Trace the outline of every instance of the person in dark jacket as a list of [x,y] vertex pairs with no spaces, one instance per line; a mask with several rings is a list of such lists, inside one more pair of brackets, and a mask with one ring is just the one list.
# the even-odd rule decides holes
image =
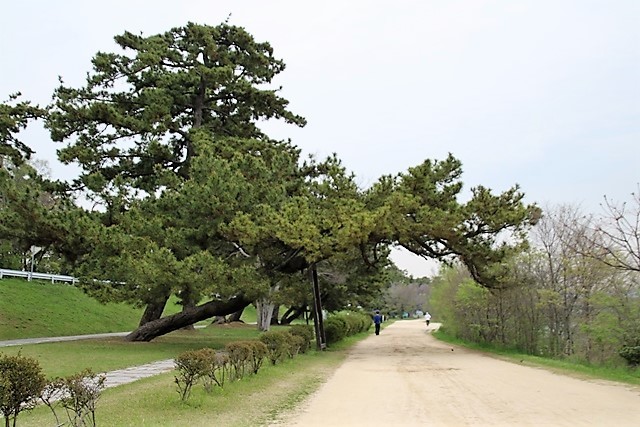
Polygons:
[[380,328],[382,321],[382,316],[379,311],[380,310],[376,310],[373,319],[374,324],[375,328],[375,334],[378,335],[380,334]]

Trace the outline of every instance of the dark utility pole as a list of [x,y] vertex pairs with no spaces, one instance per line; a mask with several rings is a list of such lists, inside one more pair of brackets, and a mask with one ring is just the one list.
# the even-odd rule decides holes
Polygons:
[[313,312],[317,351],[320,351],[326,348],[326,338],[324,328],[322,306],[319,287],[316,264],[314,262],[311,267],[311,279],[313,290]]

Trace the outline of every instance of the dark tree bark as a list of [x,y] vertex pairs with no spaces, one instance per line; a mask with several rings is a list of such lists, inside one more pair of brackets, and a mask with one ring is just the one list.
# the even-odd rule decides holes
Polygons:
[[163,312],[169,297],[168,295],[161,300],[151,303],[147,304],[147,305],[139,323],[139,327],[140,327],[150,322],[161,318]]
[[149,322],[135,330],[125,337],[125,341],[151,341],[153,339],[184,327],[215,316],[225,316],[229,314],[234,313],[252,303],[241,296],[237,296],[225,301],[210,301],[206,303],[185,311]]
[[213,325],[218,324],[222,324],[234,322],[242,322],[241,317],[243,313],[244,309],[244,307],[239,310],[227,316],[215,316],[212,322],[210,323]]
[[233,313],[227,317],[227,322],[229,323],[233,322],[237,322],[241,321],[241,317],[243,313],[245,307],[242,307],[241,309]]
[[280,305],[276,305],[273,310],[271,319],[270,321],[270,325],[278,325],[279,323],[278,319],[279,315]]
[[[190,311],[196,307],[196,303],[194,300],[193,295],[190,289],[186,289],[179,294],[182,300],[182,312],[184,313]],[[183,327],[182,329],[189,330],[195,330],[194,324],[190,324]]]
[[304,305],[297,307],[290,307],[283,315],[280,321],[280,325],[288,325],[294,320],[298,318],[304,314],[308,306]]
[[224,316],[215,316],[212,322],[211,323],[212,325],[219,324],[223,324],[227,322],[226,317]]

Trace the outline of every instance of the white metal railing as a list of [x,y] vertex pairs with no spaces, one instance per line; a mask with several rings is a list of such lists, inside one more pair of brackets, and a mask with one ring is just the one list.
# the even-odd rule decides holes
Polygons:
[[71,282],[73,285],[78,279],[71,276],[52,274],[32,272],[28,271],[24,271],[5,269],[0,269],[0,279],[7,277],[19,277],[26,278],[30,281],[33,279],[45,280],[49,280],[53,283],[57,282]]

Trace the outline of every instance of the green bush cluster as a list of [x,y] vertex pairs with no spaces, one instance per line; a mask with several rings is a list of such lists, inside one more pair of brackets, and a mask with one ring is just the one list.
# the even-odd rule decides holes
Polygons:
[[[190,395],[192,387],[204,378],[204,386],[207,391],[211,390],[213,383],[217,384],[220,379],[212,374],[216,371],[215,366],[217,361],[224,359],[218,358],[215,350],[208,348],[202,348],[204,349],[187,351],[177,356],[174,360],[175,367],[178,372],[174,378],[177,387],[177,391],[180,396],[181,400],[186,401]],[[222,368],[222,386],[224,382],[224,374],[226,363]]]
[[629,366],[635,368],[640,366],[640,346],[626,346],[621,349],[619,353],[622,358],[624,358]]
[[275,365],[279,361],[283,360],[287,356],[293,357],[294,335],[292,335],[289,331],[275,330],[271,330],[263,333],[260,337],[260,341],[264,343],[268,349],[267,354],[268,359]]
[[313,334],[312,328],[306,325],[297,325],[287,330],[274,330],[263,333],[258,340],[235,341],[226,344],[224,350],[216,350],[208,348],[187,351],[176,357],[174,362],[177,373],[174,377],[180,399],[185,401],[189,398],[192,388],[201,381],[206,392],[211,392],[215,386],[224,387],[225,379],[234,380],[240,380],[248,373],[257,374],[265,359],[269,359],[274,365],[287,357],[292,358],[299,353],[304,353],[309,349]]
[[372,320],[371,317],[365,314],[353,312],[348,312],[336,314],[331,316],[324,322],[325,336],[328,344],[336,343],[348,336],[354,335],[369,330],[372,324]]
[[252,347],[252,351],[248,361],[252,373],[257,374],[262,365],[262,364],[268,353],[268,349],[266,345],[259,341],[247,341],[248,345]]
[[346,337],[346,324],[343,320],[333,316],[326,319],[324,323],[324,327],[325,337],[328,344],[332,344],[340,341]]
[[289,333],[295,337],[296,336],[303,338],[301,339],[299,351],[301,353],[305,353],[308,351],[315,336],[313,327],[309,325],[298,324],[296,325],[291,325],[289,328]]
[[37,360],[17,354],[16,356],[0,355],[0,413],[4,416],[7,427],[11,421],[16,425],[16,420],[20,412],[34,407],[40,395],[46,384],[46,380],[43,374],[40,366]]
[[[48,383],[42,392],[40,397],[43,402],[52,412],[56,420],[56,426],[70,425],[73,426],[96,426],[96,419],[95,412],[98,400],[105,386],[106,374],[96,374],[90,368],[76,374],[61,378],[55,378]],[[66,422],[62,421],[59,412],[59,407],[63,408],[67,418]]]
[[[97,402],[105,385],[106,376],[102,374],[96,374],[88,370],[63,378],[57,378],[47,381],[37,360],[20,355],[12,356],[0,354],[0,413],[5,419],[5,426],[16,425],[16,420],[20,412],[33,408],[39,400],[49,407],[55,417],[57,426],[69,425],[74,426],[96,426],[95,413]],[[61,406],[67,415],[67,421],[62,421],[58,410]]]
[[175,358],[174,362],[177,372],[175,381],[181,400],[186,401],[189,397],[193,386],[201,381],[206,392],[211,392],[214,386],[223,387],[226,379],[235,380],[241,380],[247,371],[257,374],[267,353],[267,347],[260,341],[234,341],[226,344],[224,351],[206,348],[184,352]]
[[265,344],[259,341],[237,341],[229,343],[225,346],[225,350],[228,356],[229,364],[231,368],[230,375],[231,379],[242,379],[247,369],[252,373],[257,374],[264,360],[268,353],[268,350]]

